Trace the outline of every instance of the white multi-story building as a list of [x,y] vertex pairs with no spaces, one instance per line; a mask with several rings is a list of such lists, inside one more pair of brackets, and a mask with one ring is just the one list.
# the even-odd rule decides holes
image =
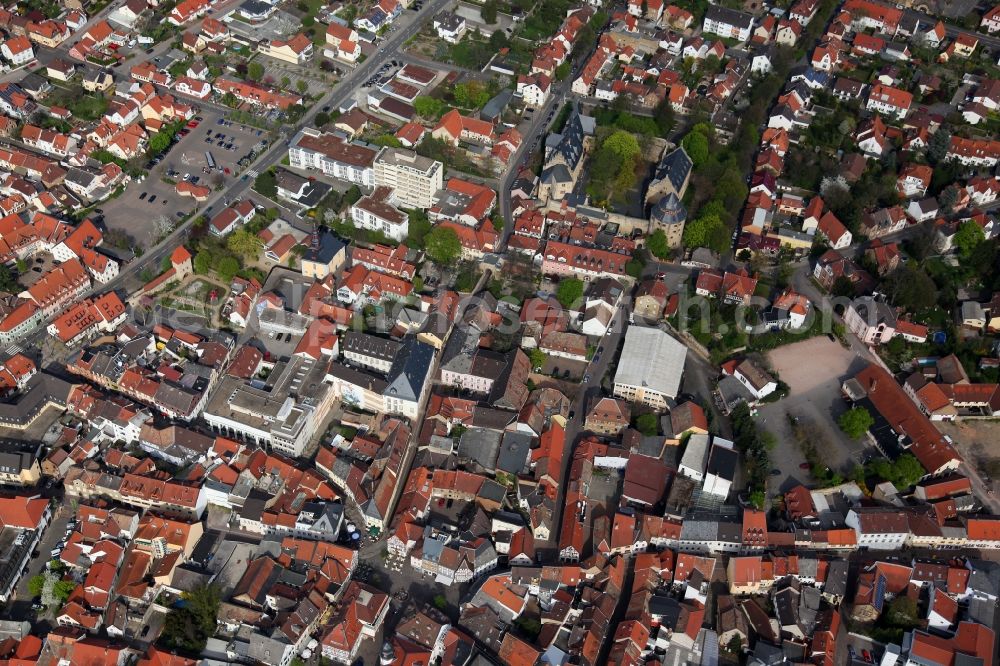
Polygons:
[[341,349],[345,358],[353,364],[374,370],[383,374],[388,373],[400,352],[402,344],[394,340],[348,330],[344,335],[341,341]]
[[399,242],[404,241],[408,235],[408,224],[409,216],[394,205],[396,201],[393,190],[383,185],[375,188],[372,194],[361,198],[351,207],[351,217],[356,227],[383,233],[388,237]]
[[858,547],[874,550],[901,550],[910,534],[909,526],[905,514],[895,511],[889,511],[880,509],[866,510],[851,509],[845,520],[845,524],[855,530]]
[[443,188],[444,167],[441,162],[420,156],[409,150],[384,147],[374,159],[374,185],[387,187],[393,190],[396,199],[404,206],[425,209],[432,207],[435,202],[435,194]]
[[753,26],[753,16],[749,14],[717,5],[711,5],[706,12],[703,25],[703,32],[718,35],[723,37],[745,41],[749,39]]
[[354,184],[367,187],[374,187],[375,183],[373,163],[378,153],[372,148],[349,142],[337,135],[323,133],[315,129],[305,128],[295,137],[289,147],[289,165],[295,168],[320,171],[325,175]]

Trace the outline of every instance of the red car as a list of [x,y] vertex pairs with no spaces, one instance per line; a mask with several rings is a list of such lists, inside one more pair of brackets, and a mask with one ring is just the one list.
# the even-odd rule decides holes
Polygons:
[[186,125],[187,128],[193,129],[198,127],[199,123],[198,121],[192,120],[193,121],[189,121]]
[[799,464],[800,469],[805,470],[809,470],[810,468],[810,464],[806,462]]

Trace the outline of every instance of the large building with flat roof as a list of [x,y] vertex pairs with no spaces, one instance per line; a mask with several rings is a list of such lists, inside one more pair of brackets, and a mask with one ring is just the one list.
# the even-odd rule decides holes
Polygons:
[[436,193],[443,188],[444,167],[442,163],[419,155],[409,150],[384,147],[374,160],[374,182],[376,186],[385,186],[394,190],[395,199],[404,207],[426,209],[434,206]]
[[289,360],[276,363],[267,379],[244,379],[226,375],[213,393],[202,415],[216,433],[270,447],[280,453],[292,456],[300,455],[324,420],[331,406],[334,397],[330,385],[325,381],[327,364],[302,356],[293,356]]
[[614,396],[623,398],[631,402],[640,403],[658,410],[666,409],[669,401],[675,398],[679,390],[687,351],[684,345],[660,329],[632,325],[627,329],[624,347],[618,364],[614,382]]

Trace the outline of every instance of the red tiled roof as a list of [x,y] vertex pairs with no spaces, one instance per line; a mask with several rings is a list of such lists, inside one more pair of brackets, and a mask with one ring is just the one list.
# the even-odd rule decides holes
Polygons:
[[896,432],[907,436],[912,440],[911,451],[928,471],[933,474],[955,465],[961,461],[959,454],[904,392],[891,375],[879,366],[871,364],[854,377],[866,392],[873,405]]

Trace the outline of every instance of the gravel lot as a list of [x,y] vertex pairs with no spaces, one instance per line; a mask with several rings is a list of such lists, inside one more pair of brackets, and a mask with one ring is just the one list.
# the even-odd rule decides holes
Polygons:
[[989,486],[996,492],[1000,491],[1000,447],[996,446],[1000,438],[1000,422],[989,420],[966,420],[957,423],[935,422],[939,430],[947,436],[951,437],[956,447],[968,464],[976,469],[983,477],[984,482],[990,477]]
[[809,472],[798,467],[806,460],[795,442],[789,417],[797,417],[801,425],[811,425],[823,441],[815,443],[831,469],[845,471],[856,463],[860,463],[865,446],[845,437],[835,421],[847,408],[840,395],[840,386],[843,379],[864,367],[864,360],[823,335],[776,349],[769,354],[769,361],[774,371],[790,388],[789,396],[779,402],[762,406],[758,415],[759,422],[778,439],[777,448],[771,453],[772,467],[781,470],[781,476],[770,477],[777,483],[772,488],[783,491],[799,483],[809,484],[812,480]]

